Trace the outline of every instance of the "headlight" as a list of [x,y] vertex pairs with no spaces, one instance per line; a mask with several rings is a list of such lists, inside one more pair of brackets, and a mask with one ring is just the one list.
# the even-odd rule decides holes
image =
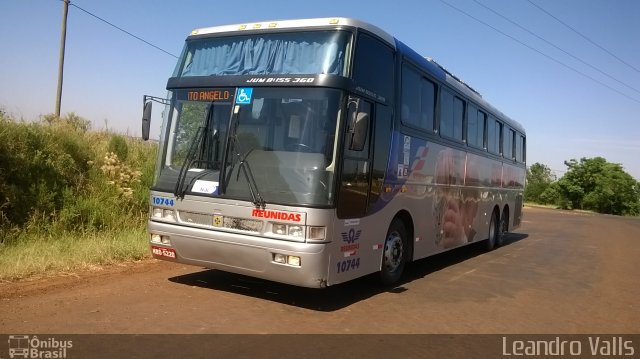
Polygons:
[[163,212],[163,218],[167,220],[175,221],[175,215],[173,210],[164,209]]
[[287,259],[287,264],[293,266],[301,266],[301,261],[300,257],[296,256],[288,256]]
[[288,235],[291,236],[297,237],[304,238],[304,234],[303,227],[298,225],[292,225],[288,227]]
[[277,253],[273,253],[273,262],[280,264],[285,264],[290,266],[299,267],[301,266],[301,258],[297,256],[294,256]]
[[287,261],[287,256],[283,254],[275,253],[274,254],[274,262],[282,264],[285,264]]
[[175,222],[176,220],[176,214],[174,210],[170,209],[166,209],[158,207],[153,207],[152,210],[152,218],[157,219],[161,219]]
[[272,232],[275,234],[282,235],[286,235],[287,233],[287,226],[283,224],[273,224],[273,227]]
[[157,234],[151,234],[151,242],[156,243],[161,243],[161,236]]
[[275,235],[291,237],[297,239],[305,239],[313,241],[326,241],[326,227],[322,226],[310,226],[290,224],[278,223],[271,222],[271,233]]

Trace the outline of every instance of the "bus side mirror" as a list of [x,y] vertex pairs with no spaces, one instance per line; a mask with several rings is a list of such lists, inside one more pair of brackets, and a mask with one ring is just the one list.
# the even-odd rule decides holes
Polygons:
[[352,128],[352,138],[350,148],[350,150],[359,151],[363,150],[366,142],[368,130],[369,114],[365,112],[357,112],[354,121]]
[[144,104],[144,107],[142,121],[142,137],[145,141],[149,139],[150,125],[152,109],[152,103],[153,102],[149,101]]

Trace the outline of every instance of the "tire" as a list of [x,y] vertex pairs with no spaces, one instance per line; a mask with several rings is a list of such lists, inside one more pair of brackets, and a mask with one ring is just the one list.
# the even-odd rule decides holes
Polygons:
[[486,250],[489,251],[493,250],[501,241],[500,236],[500,222],[496,211],[493,211],[489,227],[489,232],[488,237],[486,240]]
[[382,283],[387,286],[392,285],[398,282],[402,276],[407,260],[408,247],[407,234],[406,229],[403,222],[397,218],[392,221],[387,233],[383,250],[380,277]]
[[496,247],[500,247],[504,245],[504,235],[508,232],[508,228],[509,216],[508,210],[505,206],[505,208],[499,221],[499,227],[498,225],[499,230],[498,235],[496,242]]

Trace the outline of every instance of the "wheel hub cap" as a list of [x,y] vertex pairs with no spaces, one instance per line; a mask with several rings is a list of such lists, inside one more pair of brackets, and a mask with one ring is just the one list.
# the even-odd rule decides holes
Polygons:
[[400,236],[396,231],[390,234],[385,243],[384,262],[385,267],[391,272],[393,272],[398,269],[398,268],[402,262],[403,252],[403,247],[402,240]]

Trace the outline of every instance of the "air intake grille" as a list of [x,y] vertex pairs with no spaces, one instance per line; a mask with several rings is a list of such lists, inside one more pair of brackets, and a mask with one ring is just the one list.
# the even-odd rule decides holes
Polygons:
[[258,233],[262,230],[263,222],[259,220],[222,216],[222,226],[214,226],[214,215],[182,211],[180,211],[178,215],[181,223],[208,227],[213,228],[226,228],[234,230],[248,231]]

